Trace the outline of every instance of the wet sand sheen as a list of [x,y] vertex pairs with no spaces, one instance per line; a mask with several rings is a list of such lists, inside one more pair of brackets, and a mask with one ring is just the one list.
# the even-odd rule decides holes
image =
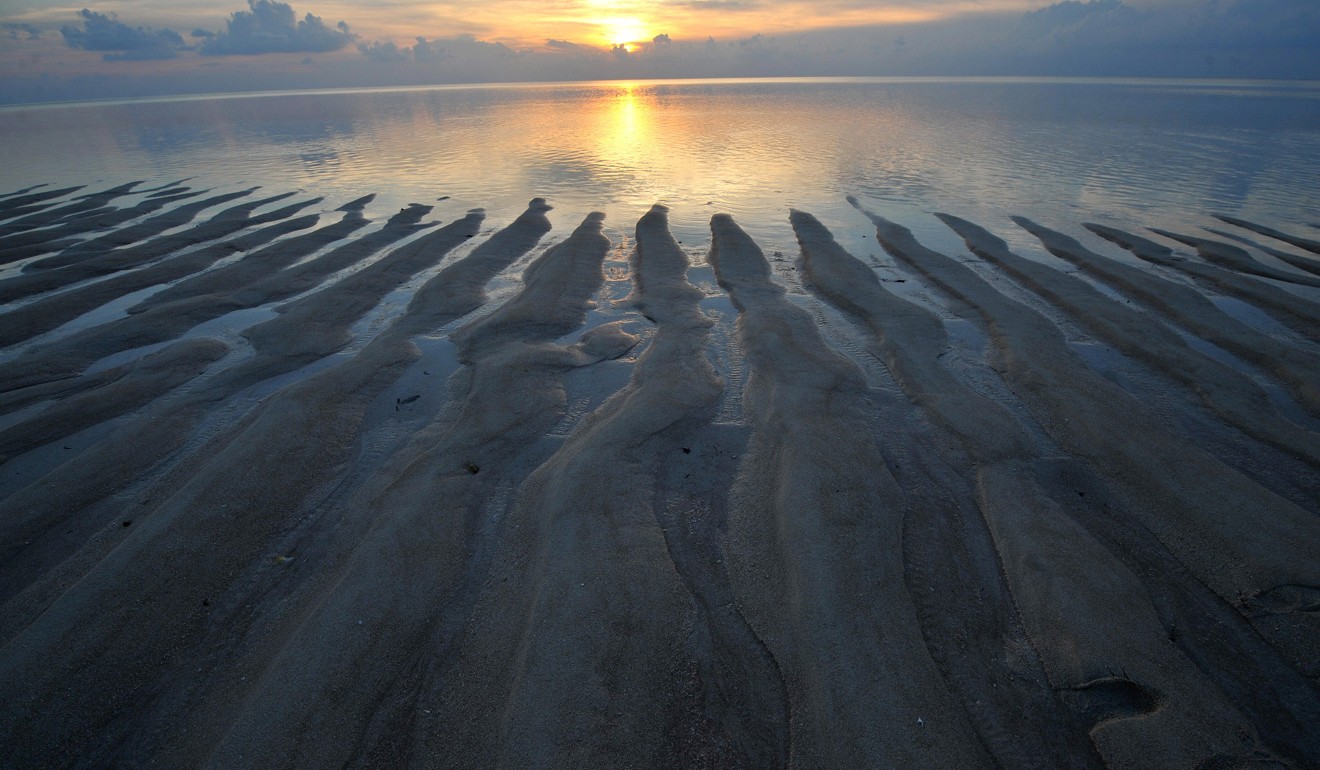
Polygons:
[[[0,196],[0,299],[0,609],[0,683],[13,697],[0,714],[0,747],[12,767],[188,766],[193,767],[1216,767],[1320,765],[1320,301],[1306,239],[1281,226],[1218,218],[1279,248],[1227,231],[1141,235],[1090,223],[1108,254],[1021,215],[1012,219],[1063,263],[1013,247],[976,223],[941,213],[971,254],[940,253],[858,199],[849,214],[874,233],[908,286],[885,283],[809,211],[787,212],[801,261],[771,260],[730,215],[713,216],[707,254],[675,242],[664,205],[639,213],[633,240],[617,250],[597,212],[554,239],[547,200],[533,199],[523,212],[473,210],[449,223],[423,222],[431,207],[414,203],[376,224],[368,195],[343,204],[332,222],[318,202],[135,183],[97,189],[29,187]],[[1277,329],[1222,310],[1219,291],[1278,321]],[[1111,352],[1106,369],[1076,353],[1078,336]],[[721,377],[713,362],[727,360],[746,377]],[[698,270],[719,284],[699,290]]]

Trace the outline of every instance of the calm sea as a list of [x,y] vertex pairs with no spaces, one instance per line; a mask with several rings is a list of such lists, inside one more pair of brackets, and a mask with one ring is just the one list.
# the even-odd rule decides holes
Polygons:
[[481,206],[497,220],[512,218],[532,196],[545,196],[556,208],[556,229],[567,228],[589,210],[603,210],[615,236],[630,234],[636,219],[654,202],[666,203],[678,238],[705,243],[710,213],[727,211],[771,249],[791,244],[788,209],[807,209],[838,230],[844,245],[866,250],[870,225],[844,201],[847,195],[937,241],[953,240],[929,213],[942,210],[977,221],[1016,243],[1030,241],[1005,218],[1018,213],[1075,233],[1081,221],[1178,227],[1208,223],[1213,211],[1289,226],[1320,220],[1320,83],[1007,80],[866,80],[704,81],[529,85],[242,95],[0,109],[4,190],[39,182],[96,184],[193,178],[192,184],[221,189],[259,184],[276,193],[298,189],[326,196],[326,209],[372,191],[380,196],[370,210],[381,213],[409,202],[431,203],[442,220]]

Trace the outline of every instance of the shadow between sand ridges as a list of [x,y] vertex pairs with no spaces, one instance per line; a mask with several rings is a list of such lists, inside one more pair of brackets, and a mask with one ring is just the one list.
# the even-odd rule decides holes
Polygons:
[[[510,273],[551,229],[544,200],[485,238],[481,209],[443,227],[420,223],[430,208],[413,204],[363,235],[368,196],[340,207],[341,220],[315,229],[303,203],[252,216],[270,197],[188,224],[219,196],[169,209],[151,227],[104,232],[3,282],[21,303],[2,317],[17,354],[0,366],[0,411],[17,413],[0,433],[0,460],[27,461],[72,436],[76,450],[0,501],[0,680],[15,697],[0,715],[0,743],[13,766],[677,766],[1220,767],[1257,761],[1302,768],[1319,762],[1317,511],[1281,498],[1209,451],[1148,402],[1102,377],[1071,349],[1059,325],[1076,324],[1142,365],[1201,400],[1206,418],[1313,461],[1314,431],[1281,415],[1252,379],[1192,349],[1166,323],[1230,352],[1279,382],[1315,417],[1315,346],[1233,320],[1192,285],[1092,252],[1067,235],[1015,217],[1054,254],[1150,309],[1141,314],[957,217],[942,217],[985,262],[976,270],[919,244],[905,228],[867,210],[882,245],[925,290],[920,303],[891,292],[809,213],[791,212],[806,287],[857,325],[825,335],[821,301],[791,293],[757,244],[728,216],[715,216],[708,264],[728,298],[696,289],[661,205],[637,222],[629,301],[595,306],[611,246],[595,213],[516,276]],[[1161,232],[1199,251],[1204,262],[1116,229],[1087,225],[1142,258],[1244,299],[1314,341],[1317,304],[1274,286],[1221,242]],[[33,206],[50,232],[101,216],[117,196],[154,194],[171,206],[176,185],[141,191],[134,183],[70,199],[76,189],[0,196],[0,215]],[[352,348],[355,327],[390,294],[434,269],[403,310]],[[229,313],[274,307],[278,315],[219,342],[191,330]],[[952,318],[985,331],[987,365],[948,355]],[[59,328],[112,299],[163,285],[115,321]],[[1068,317],[1051,321],[982,277],[998,270]],[[603,402],[570,422],[566,386],[590,371]],[[723,383],[710,362],[737,355],[747,382]],[[400,434],[370,454],[392,404]],[[514,287],[492,311],[486,289],[497,278]],[[731,300],[737,327],[701,306]],[[431,406],[409,418],[419,388]],[[1202,406],[1171,398],[1174,416]]]
[[[1255,733],[1250,719],[1275,720],[1275,713],[1248,708],[1249,717],[1239,714],[1233,704],[1170,639],[1164,608],[1139,576],[1159,575],[1156,591],[1170,578],[1168,556],[1140,533],[1102,522],[1110,515],[1097,505],[1097,494],[1079,494],[1077,480],[1091,475],[1081,462],[1053,456],[1052,447],[1040,446],[1005,409],[974,391],[938,362],[947,343],[938,317],[887,292],[871,271],[836,245],[828,232],[807,214],[793,214],[810,281],[831,301],[860,318],[875,336],[873,345],[910,397],[958,439],[974,461],[978,503],[990,529],[1019,612],[1059,700],[1089,732],[1108,765],[1200,766],[1206,762],[1259,757],[1260,742],[1243,747],[1241,736]],[[1172,575],[1187,592],[1201,590],[1181,576],[1175,564]],[[1049,757],[1049,767],[1082,760],[1082,756]],[[884,224],[890,248],[895,248],[896,226]],[[1232,667],[1238,660],[1228,657],[1215,665]],[[1098,480],[1093,477],[1081,486],[1094,489]],[[1206,625],[1183,621],[1184,629]],[[1237,674],[1244,680],[1255,674],[1249,670]]]

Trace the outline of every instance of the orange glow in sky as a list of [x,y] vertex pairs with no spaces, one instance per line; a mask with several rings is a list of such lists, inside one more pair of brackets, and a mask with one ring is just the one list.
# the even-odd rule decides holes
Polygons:
[[[817,30],[863,26],[911,24],[970,14],[1006,12],[1018,13],[1048,4],[1051,0],[892,0],[882,3],[860,3],[855,0],[690,0],[669,2],[650,0],[488,0],[479,4],[464,0],[384,0],[380,9],[368,12],[359,0],[289,0],[298,16],[310,12],[332,25],[343,19],[362,40],[390,40],[400,45],[410,45],[418,35],[433,40],[468,35],[484,41],[502,43],[516,49],[544,49],[549,39],[607,50],[619,44],[636,50],[663,33],[675,41],[701,42],[710,37],[720,41],[748,38],[755,35],[786,36]],[[221,29],[230,12],[243,8],[244,0],[218,3],[208,0],[98,0],[91,7],[134,26],[142,24],[186,30],[190,28]],[[0,13],[5,20],[39,22],[49,28],[74,21],[73,6],[57,0],[24,0],[23,13]]]
[[972,0],[965,3],[945,2],[933,8],[916,3],[863,6],[847,2],[817,3],[791,0],[760,5],[662,5],[624,0],[574,0],[549,4],[527,0],[496,0],[479,6],[443,0],[414,8],[405,26],[390,24],[382,17],[363,17],[359,7],[330,3],[317,3],[318,13],[328,19],[346,18],[357,32],[407,43],[417,34],[436,39],[464,33],[517,48],[540,48],[551,39],[604,48],[622,44],[634,49],[663,33],[676,40],[700,41],[710,37],[720,40],[750,37],[755,34],[784,35],[813,30],[876,24],[913,24],[968,12],[984,12],[988,5],[1030,7],[1032,0],[1009,0],[989,4]]
[[634,17],[617,17],[601,20],[598,24],[605,34],[603,39],[610,45],[624,45],[649,40],[657,33],[647,34],[647,27],[638,19]]

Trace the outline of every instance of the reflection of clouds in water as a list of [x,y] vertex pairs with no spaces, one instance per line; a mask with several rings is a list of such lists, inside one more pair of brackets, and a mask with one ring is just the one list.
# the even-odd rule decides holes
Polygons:
[[715,209],[780,223],[788,207],[840,202],[846,193],[926,210],[956,210],[972,218],[1009,211],[1074,213],[1079,209],[1122,217],[1153,208],[1204,213],[1209,208],[1303,213],[1317,203],[1317,180],[1296,171],[1320,150],[1320,136],[1296,117],[1320,106],[1313,89],[1035,83],[747,83],[621,84],[352,92],[108,105],[45,109],[43,131],[14,121],[23,111],[0,113],[0,123],[29,180],[129,174],[133,170],[297,186],[315,183],[318,191],[347,198],[378,190],[393,205],[449,194],[458,204],[518,209],[530,195],[546,195],[556,205],[577,209],[662,201],[674,207],[675,222]]
[[860,173],[844,180],[842,187],[855,190],[860,194],[874,199],[908,202],[915,202],[928,198],[935,188],[928,179],[914,176],[902,169],[879,169],[872,167],[864,174]]
[[260,137],[268,141],[279,144],[294,144],[313,143],[344,138],[352,140],[357,128],[353,121],[343,120],[331,122],[320,120],[309,120],[305,121],[282,121],[270,124],[260,124],[250,128],[253,137]]
[[307,171],[315,174],[334,173],[343,165],[340,153],[332,149],[314,151],[303,151],[298,153],[298,157]]
[[601,190],[601,203],[614,200],[618,190],[636,182],[635,178],[624,169],[597,162],[584,158],[575,159],[553,160],[547,159],[543,162],[529,164],[525,169],[525,178],[531,189],[553,198],[587,187]]
[[176,153],[188,153],[193,148],[210,146],[221,137],[214,129],[200,126],[167,127],[159,126],[148,126],[139,131],[136,136],[124,136],[125,139],[133,140],[137,148],[150,155],[161,157]]

